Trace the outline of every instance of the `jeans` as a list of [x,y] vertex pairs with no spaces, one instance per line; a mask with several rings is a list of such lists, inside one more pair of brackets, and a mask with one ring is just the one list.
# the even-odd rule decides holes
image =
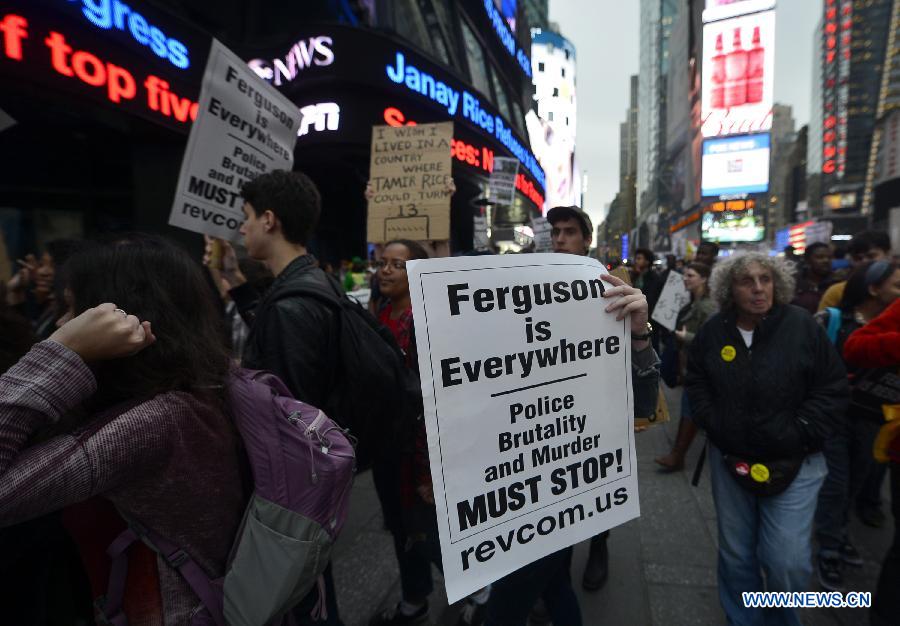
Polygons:
[[690,406],[688,393],[683,390],[681,395],[680,416],[681,420],[692,420],[692,416]]
[[887,625],[895,622],[900,613],[900,595],[898,591],[900,587],[900,463],[890,463],[890,475],[891,503],[894,521],[894,533],[893,544],[889,549],[883,563],[873,600],[871,619],[873,626]]
[[373,479],[381,506],[386,527],[392,534],[395,552],[400,572],[401,592],[403,600],[416,603],[427,599],[434,587],[431,565],[435,565],[442,570],[442,564],[435,509],[423,503],[415,507],[404,509],[400,492],[400,466],[393,461],[379,462],[373,465]]
[[485,626],[525,626],[531,609],[539,598],[543,599],[553,623],[562,626],[581,626],[582,622],[579,604],[571,583],[570,573],[573,549],[569,547],[530,563],[492,584],[490,597],[488,602]]
[[868,420],[849,418],[824,444],[824,452],[828,473],[820,492],[815,516],[816,534],[820,547],[820,556],[838,559],[842,545],[849,542],[848,525],[851,506],[875,464],[872,449],[880,425]]
[[870,470],[864,479],[856,499],[856,506],[858,510],[869,509],[882,509],[882,503],[881,492],[888,468],[886,464],[878,463],[873,460]]
[[807,590],[812,571],[811,558],[811,534],[816,500],[827,471],[825,459],[820,452],[806,457],[797,476],[787,490],[776,496],[760,497],[750,494],[733,479],[718,449],[710,444],[709,455],[712,488],[717,514],[719,546],[718,583],[720,602],[730,624],[740,626],[801,625],[795,609],[761,609],[744,607],[741,592],[764,591],[802,592]]

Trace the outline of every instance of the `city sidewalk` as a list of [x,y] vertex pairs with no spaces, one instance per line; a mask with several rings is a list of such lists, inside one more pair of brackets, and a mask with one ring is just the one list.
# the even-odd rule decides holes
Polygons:
[[[573,572],[585,625],[610,624],[677,626],[725,624],[725,618],[719,606],[716,587],[716,521],[706,468],[697,489],[689,484],[703,442],[701,437],[692,446],[686,471],[669,475],[658,472],[652,459],[667,452],[677,429],[680,390],[665,390],[672,414],[672,421],[637,435],[641,517],[610,531],[610,580],[601,592],[587,593],[580,588],[580,578],[587,556],[587,542],[576,547]],[[334,555],[334,566],[342,617],[347,626],[363,626],[377,609],[392,605],[399,597],[399,579],[390,536],[384,529],[369,472],[359,477],[354,487],[351,513]],[[853,518],[851,530],[856,544],[865,561],[862,568],[847,568],[847,590],[872,591],[892,534],[891,521],[882,530],[866,527]],[[849,626],[869,623],[866,610],[805,610],[802,621],[809,626]],[[435,571],[436,591],[431,597],[432,623],[442,626],[454,626],[459,606],[447,607],[439,573]]]

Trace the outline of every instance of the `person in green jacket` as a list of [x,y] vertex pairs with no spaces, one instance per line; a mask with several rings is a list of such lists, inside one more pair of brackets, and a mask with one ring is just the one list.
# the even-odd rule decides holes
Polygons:
[[[708,318],[717,311],[717,307],[709,292],[708,283],[712,267],[704,263],[693,262],[688,265],[684,272],[684,285],[691,295],[691,301],[680,310],[677,317],[675,336],[678,349],[678,374],[679,382],[683,380],[686,369],[686,361],[687,349],[699,329]],[[691,418],[687,393],[683,393],[681,403],[681,417],[675,442],[669,454],[655,459],[656,463],[662,466],[665,471],[678,471],[683,469],[685,455],[697,432],[697,427]]]

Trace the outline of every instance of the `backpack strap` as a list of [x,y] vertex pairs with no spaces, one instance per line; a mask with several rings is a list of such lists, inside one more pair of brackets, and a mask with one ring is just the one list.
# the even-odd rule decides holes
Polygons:
[[828,315],[827,335],[830,341],[833,345],[837,344],[838,335],[842,321],[842,314],[840,309],[833,307],[827,307]]
[[112,626],[127,626],[127,619],[123,611],[123,604],[127,574],[127,549],[137,541],[141,541],[162,557],[166,564],[178,571],[201,601],[210,614],[217,626],[226,626],[222,604],[217,593],[213,589],[210,579],[197,564],[188,553],[154,531],[125,516],[120,513],[129,525],[106,549],[112,561],[107,593],[102,599],[103,606],[97,606],[104,621]]

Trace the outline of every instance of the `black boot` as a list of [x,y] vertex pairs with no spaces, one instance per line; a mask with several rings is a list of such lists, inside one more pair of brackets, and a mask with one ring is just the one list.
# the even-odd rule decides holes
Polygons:
[[592,537],[590,547],[589,556],[583,576],[582,584],[584,589],[588,591],[596,591],[602,588],[607,581],[609,572],[608,561],[609,561],[607,544],[608,532]]

